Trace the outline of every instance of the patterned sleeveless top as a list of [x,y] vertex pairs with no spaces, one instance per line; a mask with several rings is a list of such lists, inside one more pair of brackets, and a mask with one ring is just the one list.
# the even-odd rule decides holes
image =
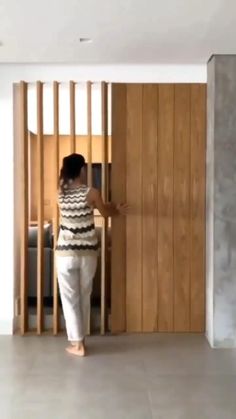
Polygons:
[[60,213],[60,230],[56,250],[57,256],[73,256],[96,255],[98,247],[98,241],[95,229],[93,208],[88,205],[87,200],[87,196],[90,189],[86,186],[81,186],[79,187],[73,188],[66,190],[64,194],[60,193],[58,198]]

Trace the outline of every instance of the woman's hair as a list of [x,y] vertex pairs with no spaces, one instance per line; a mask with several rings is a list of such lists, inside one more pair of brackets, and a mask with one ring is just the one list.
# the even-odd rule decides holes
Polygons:
[[81,173],[81,169],[85,166],[85,160],[83,156],[79,154],[73,153],[63,159],[63,164],[60,172],[59,183],[59,188],[62,193],[66,193],[65,192],[69,185],[71,183],[77,178],[79,177]]

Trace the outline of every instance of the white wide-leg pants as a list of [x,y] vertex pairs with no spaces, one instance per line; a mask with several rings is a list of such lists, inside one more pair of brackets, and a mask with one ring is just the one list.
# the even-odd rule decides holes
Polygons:
[[97,256],[62,256],[57,258],[57,266],[59,287],[65,321],[68,340],[72,342],[77,342],[83,340],[88,329],[89,316],[90,302],[90,298],[92,290],[93,279],[96,273],[97,261]]

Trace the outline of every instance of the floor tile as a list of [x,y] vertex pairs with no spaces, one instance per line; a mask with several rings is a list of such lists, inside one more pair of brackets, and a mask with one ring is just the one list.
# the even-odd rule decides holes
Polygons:
[[236,350],[212,350],[202,335],[178,335],[147,334],[142,335],[105,336],[107,337],[94,336],[88,339],[89,355],[83,359],[69,356],[65,351],[66,341],[65,337],[0,337],[0,419],[127,419],[236,419]]

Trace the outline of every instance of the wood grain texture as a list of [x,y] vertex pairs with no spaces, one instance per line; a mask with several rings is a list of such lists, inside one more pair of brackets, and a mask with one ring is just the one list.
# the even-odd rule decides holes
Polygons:
[[142,102],[143,92],[142,85],[138,84],[127,84],[127,131],[126,154],[126,162],[127,200],[132,209],[127,217],[126,238],[126,270],[127,274],[126,279],[126,323],[128,332],[140,332],[142,329],[142,181],[143,183],[142,174]]
[[190,85],[180,85],[175,85],[175,131],[174,154],[174,330],[177,332],[186,332],[190,330]]
[[205,185],[206,179],[206,161],[205,157],[206,153],[206,86],[202,84],[197,85],[193,84],[191,87],[191,168],[190,179],[191,187],[190,202],[191,212],[190,216],[191,224],[191,282],[190,305],[191,309],[190,316],[190,330],[193,332],[204,332],[205,328],[205,199],[206,189]]
[[[113,143],[113,189],[126,190],[126,198],[131,207],[131,213],[126,220],[126,262],[121,250],[119,256],[121,271],[126,263],[126,323],[124,323],[125,313],[122,303],[124,299],[123,282],[119,285],[115,270],[117,258],[113,256],[114,261],[112,275],[112,303],[113,331],[139,332],[157,330],[163,332],[196,332],[204,330],[205,304],[204,269],[205,245],[204,241],[205,221],[205,145],[204,141],[205,113],[203,94],[205,86],[185,84],[162,84],[158,86],[142,85],[115,85],[112,92],[113,100],[113,131],[124,137],[126,142],[126,151],[122,144]],[[123,231],[113,231],[113,246],[116,251],[123,246],[115,247],[116,239]],[[120,164],[115,166],[117,159],[119,155]],[[122,161],[126,170],[125,175],[122,169]],[[119,118],[117,114],[121,115],[121,125]],[[153,103],[156,94],[156,104]]]
[[37,254],[37,334],[40,335],[44,328],[43,303],[44,275],[44,155],[43,132],[43,85],[41,82],[37,82],[37,160],[38,158],[37,167],[38,193],[37,201],[38,205],[38,231]]
[[[206,85],[172,85],[112,84],[112,146],[107,134],[107,112],[104,93],[102,97],[102,135],[92,137],[91,92],[87,110],[88,136],[74,136],[76,152],[83,154],[88,161],[102,163],[103,170],[102,195],[107,200],[107,160],[111,161],[111,145],[112,149],[112,201],[117,202],[128,202],[131,208],[128,217],[113,217],[112,222],[112,286],[111,293],[112,333],[149,331],[172,332],[204,332],[205,306],[205,142]],[[43,107],[42,83],[37,82],[38,100],[38,132],[30,135],[30,170],[31,220],[39,223],[38,252],[38,278],[37,333],[43,333],[43,242],[43,224],[45,220],[53,221],[55,235],[58,224],[55,200],[56,180],[63,157],[71,153],[72,132],[60,137],[58,123],[57,84],[54,83],[54,135],[43,135],[42,111]],[[22,212],[22,228],[21,259],[21,278],[26,278],[21,293],[21,300],[25,302],[21,324],[22,334],[27,330],[27,232],[29,214]],[[106,310],[106,238],[107,225],[103,225],[102,268],[102,335],[106,330],[107,315]],[[21,93],[21,129],[22,147],[26,147],[27,105]],[[28,198],[25,183],[28,170],[24,163],[28,150],[21,153],[21,184],[25,207]],[[56,335],[59,331],[56,279],[54,271],[54,313],[53,331]],[[103,92],[108,88],[104,82]],[[90,182],[92,181],[90,164]]]
[[[20,318],[21,282],[21,247],[22,243],[21,239],[22,235],[22,228],[23,210],[22,199],[24,195],[22,188],[23,184],[22,179],[22,167],[24,167],[23,162],[22,133],[21,100],[20,83],[13,83],[13,116],[14,138],[14,280],[14,316],[18,317],[19,321],[19,330],[20,328]],[[28,216],[30,220],[30,211]]]
[[74,81],[70,81],[69,85],[70,95],[70,136],[71,146],[70,144],[71,149],[71,153],[75,153],[76,145],[76,134],[75,136],[76,130],[76,126],[75,111],[76,113],[75,104],[75,83]]
[[103,82],[102,81],[101,88],[101,98],[102,102],[101,106],[102,112],[102,142],[101,146],[102,150],[102,160],[101,158],[102,166],[102,195],[104,202],[108,201],[108,187],[107,189],[108,183],[108,88],[107,83]]
[[87,161],[88,167],[87,172],[88,186],[92,187],[92,157],[93,153],[92,148],[93,143],[92,138],[92,84],[91,82],[87,82],[87,133],[88,137],[87,142]]
[[53,93],[54,115],[54,134],[53,149],[55,150],[54,157],[54,162],[53,166],[54,170],[54,184],[52,188],[54,187],[53,200],[53,207],[54,217],[53,221],[54,241],[54,255],[53,278],[53,334],[56,335],[58,334],[60,328],[59,319],[59,298],[58,285],[56,263],[55,256],[55,252],[57,241],[59,226],[59,212],[57,200],[58,183],[59,175],[59,163],[60,165],[59,156],[59,84],[55,81],[53,84]]
[[[112,187],[112,202],[126,202],[126,129],[127,111],[126,107],[127,95],[127,89],[125,84],[112,84],[112,177],[111,181]],[[126,332],[126,221],[124,217],[113,217],[112,222],[112,257],[111,276],[112,280],[111,289],[111,328],[113,333]]]
[[[102,197],[104,202],[108,201],[108,192],[107,188],[108,180],[108,169],[107,171],[108,163],[108,95],[107,84],[104,82],[102,82],[101,87],[101,93],[102,125]],[[108,245],[108,219],[103,219],[102,229],[101,246],[101,328],[100,330],[102,335],[104,335],[106,331],[107,327],[107,269]]]
[[37,134],[30,132],[29,133],[29,147],[30,157],[29,166],[30,188],[30,192],[29,190],[30,198],[30,219],[31,223],[32,221],[36,222],[37,218],[37,208],[38,184],[37,175],[38,177],[37,162]]
[[157,238],[158,234],[157,225],[158,198],[157,177],[157,166],[158,146],[157,142],[158,110],[158,85],[147,84],[143,86],[143,101],[142,124],[142,180],[143,178],[142,186],[142,330],[145,332],[152,332],[157,330],[157,313],[158,309],[157,300]]
[[28,303],[27,299],[28,295],[28,236],[29,214],[28,201],[29,203],[28,176],[28,134],[27,121],[28,117],[27,96],[27,83],[21,81],[19,87],[19,105],[16,109],[19,119],[20,139],[20,178],[21,200],[21,206],[20,210],[21,220],[21,230],[20,253],[20,267],[21,271],[20,278],[20,327],[21,335],[24,335],[28,329]]
[[173,306],[174,302],[173,293],[174,284],[173,269],[173,180],[174,136],[174,84],[159,84],[158,111],[158,204],[158,257],[157,261],[158,267],[158,331],[163,332],[173,332]]

